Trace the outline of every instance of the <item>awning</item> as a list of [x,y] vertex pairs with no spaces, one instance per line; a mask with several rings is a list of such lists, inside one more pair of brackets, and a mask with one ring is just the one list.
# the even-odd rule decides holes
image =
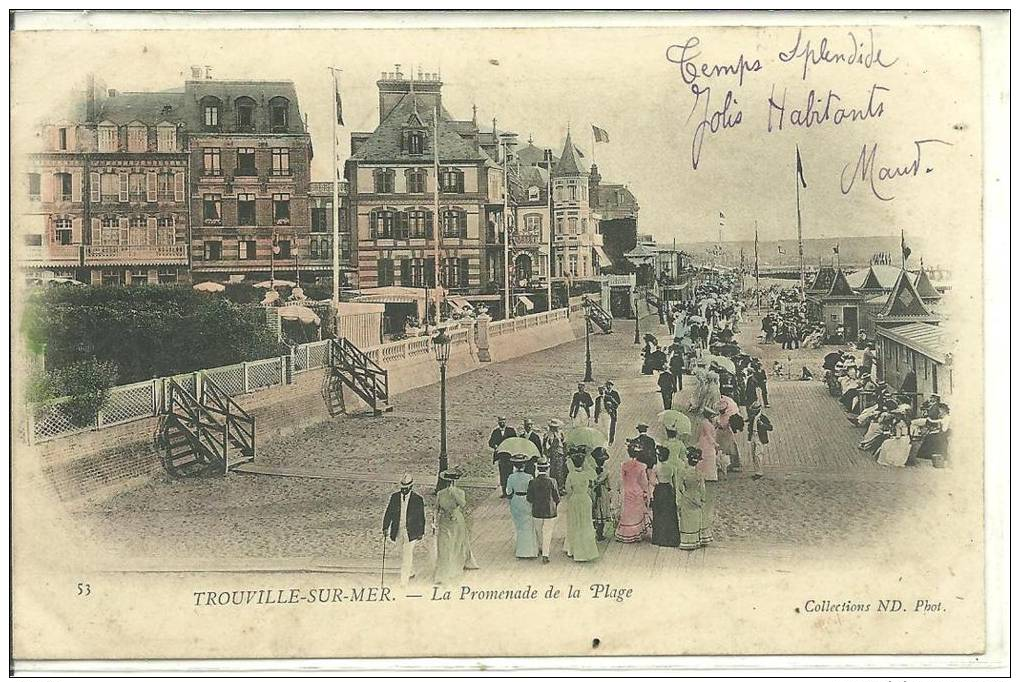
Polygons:
[[460,311],[469,310],[473,310],[473,308],[467,299],[461,296],[449,296],[445,299],[449,305],[456,310]]
[[533,310],[535,306],[532,300],[526,296],[522,295],[517,295],[517,301],[523,304],[528,311]]
[[286,320],[294,320],[308,324],[320,325],[321,323],[319,316],[309,308],[302,306],[284,306],[277,309],[280,318]]
[[603,265],[612,265],[612,260],[602,246],[598,245],[594,245],[593,249]]

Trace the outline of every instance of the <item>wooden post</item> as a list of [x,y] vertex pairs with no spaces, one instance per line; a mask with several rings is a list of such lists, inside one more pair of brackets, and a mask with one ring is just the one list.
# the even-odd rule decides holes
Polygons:
[[242,370],[242,392],[246,394],[249,392],[249,386],[248,363],[246,362],[241,362]]

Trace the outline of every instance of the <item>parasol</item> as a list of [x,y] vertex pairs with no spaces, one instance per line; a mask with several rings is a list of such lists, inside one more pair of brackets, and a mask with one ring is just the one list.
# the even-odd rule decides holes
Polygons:
[[321,324],[321,320],[317,314],[307,307],[295,305],[283,306],[278,309],[278,313],[281,319],[288,320],[295,320],[307,324],[313,324],[317,326]]
[[735,365],[731,359],[718,355],[708,355],[705,359],[709,365],[714,364],[720,368],[732,374],[736,374],[736,369]]
[[268,280],[260,282],[254,284],[253,287],[258,288],[265,288],[267,289],[281,287],[297,287],[294,282],[286,280],[277,280]]
[[659,420],[663,427],[677,432],[684,435],[690,435],[692,431],[692,426],[690,420],[686,414],[677,410],[670,409],[660,412],[658,415]]
[[538,448],[531,440],[521,437],[511,437],[502,441],[498,447],[496,452],[514,455],[519,454],[529,458],[536,457],[540,455]]
[[568,451],[573,447],[583,448],[589,454],[594,448],[601,447],[606,447],[608,442],[605,434],[599,430],[589,427],[575,427],[566,431],[564,435],[565,446]]
[[208,281],[194,285],[193,288],[195,291],[211,293],[217,293],[225,291],[225,286],[216,282]]
[[739,408],[733,399],[728,396],[722,395],[718,405],[718,409],[721,418],[726,419],[733,415],[738,413]]

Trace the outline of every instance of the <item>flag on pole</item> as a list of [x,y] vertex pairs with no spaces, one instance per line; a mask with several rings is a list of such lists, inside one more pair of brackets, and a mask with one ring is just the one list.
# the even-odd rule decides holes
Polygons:
[[339,79],[334,71],[335,95],[335,103],[337,123],[342,126],[345,125],[343,120],[342,111],[342,103]]
[[489,59],[488,62],[491,65],[496,66],[500,66],[500,63],[498,59]]
[[756,226],[755,232],[754,247],[754,274],[756,278],[759,276],[758,243],[758,231]]
[[609,136],[607,131],[597,126],[593,125],[592,126],[594,137],[596,143],[600,142],[607,143],[610,141]]
[[909,259],[911,253],[911,249],[907,245],[905,241],[904,231],[901,231],[901,249],[904,263]]
[[576,153],[577,153],[579,157],[584,158],[584,154],[575,144],[574,149]]
[[804,176],[803,166],[800,153],[799,152],[799,145],[796,149],[796,170],[798,178],[803,188],[807,189],[807,185]]

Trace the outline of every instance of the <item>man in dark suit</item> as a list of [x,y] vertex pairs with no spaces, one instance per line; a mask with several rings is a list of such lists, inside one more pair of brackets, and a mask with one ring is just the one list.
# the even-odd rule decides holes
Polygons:
[[410,578],[414,577],[413,564],[413,555],[416,544],[424,535],[426,523],[423,498],[412,490],[413,480],[410,474],[405,474],[400,481],[400,490],[391,495],[383,518],[383,534],[387,541],[401,548],[401,562],[400,581],[403,588],[408,585]]
[[661,393],[663,408],[665,410],[672,408],[672,400],[675,386],[674,377],[668,369],[661,372],[658,378],[659,393]]
[[537,476],[528,483],[527,500],[531,505],[533,519],[537,535],[541,543],[541,554],[543,563],[549,563],[552,538],[560,497],[557,490],[556,482],[549,477],[550,466],[548,461],[543,458],[537,464]]
[[648,424],[644,422],[639,422],[636,426],[639,435],[631,440],[636,444],[640,453],[637,459],[645,464],[649,468],[653,468],[657,462],[657,458],[655,452],[656,448],[656,444],[654,440],[647,432],[649,428]]
[[512,467],[510,461],[510,455],[506,453],[498,453],[498,447],[506,439],[517,435],[514,428],[507,426],[505,417],[498,417],[498,427],[492,431],[489,438],[488,443],[493,452],[493,463],[498,466],[500,489],[502,499],[508,497],[505,492],[507,480],[512,471]]
[[[544,454],[542,436],[533,430],[534,424],[533,420],[529,418],[525,418],[523,431],[518,436],[528,439],[535,445],[538,450],[540,458]],[[525,471],[535,477],[535,465],[538,458],[531,458],[525,466]]]
[[[577,386],[577,391],[573,394],[570,407],[570,416],[575,426],[581,425],[586,426],[590,426],[592,417],[591,410],[594,403],[592,397],[586,390],[585,384],[579,383]],[[578,416],[581,410],[585,413],[586,419],[584,424],[579,424]]]
[[609,418],[608,442],[611,446],[614,443],[617,425],[618,413],[618,409],[622,402],[622,398],[619,392],[616,390],[612,381],[606,381],[605,386],[605,393],[603,399],[603,406]]

